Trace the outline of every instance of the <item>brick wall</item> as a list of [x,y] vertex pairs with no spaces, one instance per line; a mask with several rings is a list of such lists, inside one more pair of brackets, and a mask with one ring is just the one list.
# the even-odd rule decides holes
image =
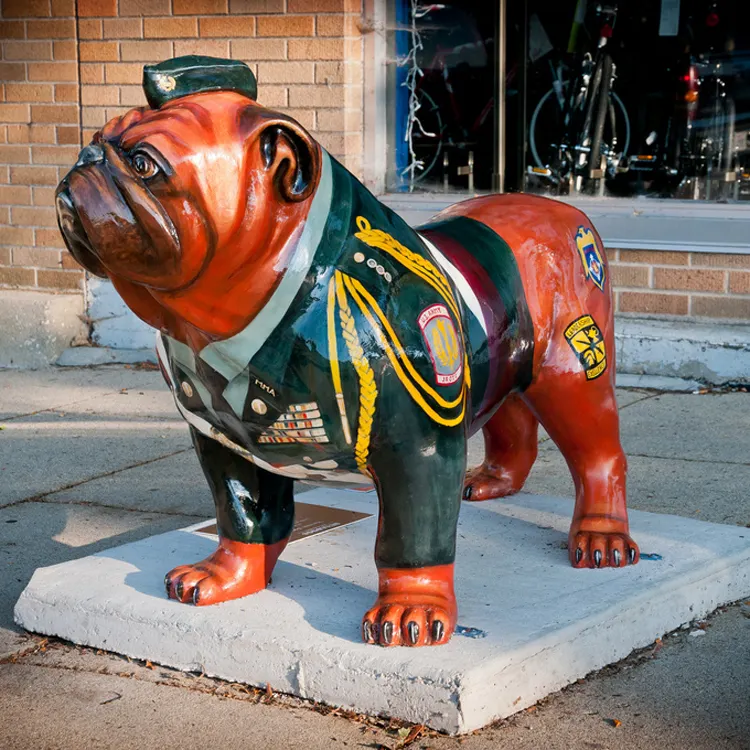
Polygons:
[[109,118],[146,103],[141,88],[142,65],[187,53],[237,58],[249,63],[259,79],[259,102],[293,116],[309,129],[326,149],[358,175],[362,171],[363,127],[362,0],[77,0],[0,0],[0,288],[20,288],[59,291],[81,291],[83,275],[67,252],[57,231],[53,201],[54,186],[74,162],[81,146]]
[[619,249],[606,251],[616,300],[616,309],[619,313],[735,320],[750,320],[750,255],[632,250]]
[[[259,102],[294,116],[354,172],[361,175],[363,146],[363,42],[360,30],[363,0],[77,0],[0,0],[0,287],[80,292],[83,276],[63,246],[57,230],[53,206],[54,187],[73,162],[80,147],[107,119],[145,102],[140,85],[143,65],[177,55],[197,53],[242,59],[253,67],[259,82]],[[608,251],[618,313],[738,320],[750,320],[750,256],[625,250]]]
[[65,291],[81,290],[82,274],[64,247],[57,228],[53,203],[54,190],[61,176],[75,160],[80,144],[77,59],[74,0],[3,0],[0,24],[0,80],[2,87],[0,98],[0,286]]

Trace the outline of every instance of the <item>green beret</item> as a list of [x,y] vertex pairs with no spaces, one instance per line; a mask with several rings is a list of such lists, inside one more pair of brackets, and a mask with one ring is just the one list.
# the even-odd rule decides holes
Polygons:
[[148,104],[155,110],[167,102],[187,95],[210,91],[235,91],[255,100],[257,95],[257,82],[253,73],[245,63],[234,60],[195,55],[189,55],[170,59],[155,65],[144,65],[143,86]]

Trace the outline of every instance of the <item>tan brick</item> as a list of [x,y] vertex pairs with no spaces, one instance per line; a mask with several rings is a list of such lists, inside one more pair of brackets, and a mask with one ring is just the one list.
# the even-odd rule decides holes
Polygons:
[[28,227],[4,226],[0,226],[0,245],[12,246],[23,245],[29,246],[33,244],[33,230]]
[[691,264],[694,266],[706,266],[716,268],[741,268],[750,269],[750,255],[735,254],[697,253],[691,253]]
[[95,127],[98,131],[110,118],[107,117],[106,109],[103,107],[83,107],[81,114],[82,126]]
[[52,0],[51,5],[52,16],[57,17],[72,17],[76,15],[75,10],[75,0]]
[[229,0],[229,5],[230,13],[254,13],[258,14],[267,13],[280,13],[284,11],[284,0]]
[[183,40],[174,42],[174,52],[175,56],[190,55],[203,55],[219,57],[228,57],[229,53],[229,41],[215,39],[211,40],[195,39],[197,40]]
[[0,247],[0,266],[2,265],[6,266],[10,265],[10,258],[11,252],[10,248],[4,247]]
[[649,268],[646,266],[628,266],[614,265],[610,264],[608,268],[610,273],[611,284],[616,287],[649,287]]
[[19,60],[23,61],[38,60],[52,60],[52,44],[48,42],[15,41],[11,42],[5,42],[3,49],[4,60]]
[[77,289],[81,288],[83,280],[83,274],[77,271],[49,270],[41,270],[37,272],[37,283],[40,288],[61,289]]
[[7,164],[26,164],[30,163],[29,147],[25,145],[0,145],[0,162]]
[[644,263],[656,265],[688,265],[688,253],[667,251],[632,250],[626,249],[619,249],[619,262],[624,263]]
[[255,18],[251,16],[229,16],[227,17],[212,17],[200,19],[199,28],[201,37],[240,37],[255,36]]
[[143,65],[138,63],[108,63],[105,67],[105,76],[107,83],[122,84],[140,84],[143,76]]
[[21,227],[35,226],[52,227],[56,225],[56,213],[54,207],[12,207],[11,212],[11,220],[14,225]]
[[28,65],[28,81],[46,81],[73,82],[77,81],[77,66],[75,62],[30,62]]
[[337,131],[342,133],[346,128],[346,116],[344,110],[321,110],[317,115],[317,130],[325,132]]
[[60,250],[55,250],[40,248],[13,248],[12,253],[12,261],[15,266],[26,266],[48,268],[58,268],[61,266],[60,255]]
[[310,36],[314,36],[314,24],[315,20],[314,16],[293,16],[273,16],[261,17],[257,19],[257,32],[258,36],[267,37],[289,37]]
[[118,46],[116,42],[103,41],[99,42],[92,41],[86,42],[81,41],[79,49],[81,62],[108,61],[113,61],[118,59]]
[[116,117],[118,118],[123,116],[129,112],[132,108],[128,106],[122,106],[118,107],[108,107],[104,109],[105,115],[105,121],[108,121]]
[[7,286],[35,286],[35,271],[31,269],[9,267],[4,267],[0,269],[0,284]]
[[138,85],[132,85],[128,86],[120,86],[120,104],[134,107],[147,105],[147,103],[142,87]]
[[81,143],[86,144],[90,143],[93,139],[94,135],[101,129],[99,128],[83,128],[81,134]]
[[289,90],[289,106],[294,107],[311,107],[328,108],[343,107],[345,102],[345,91],[343,86],[291,86]]
[[[172,56],[172,46],[170,42],[166,41],[124,41],[120,43],[120,53],[122,61],[159,62]],[[107,59],[117,60],[116,57]]]
[[329,39],[312,39],[308,40],[294,39],[289,39],[288,56],[290,60],[296,60],[301,59],[318,61],[321,60],[340,60],[344,59],[344,40],[340,38],[333,38]]
[[0,121],[7,122],[28,122],[30,118],[30,108],[28,104],[4,104],[0,103]]
[[80,19],[78,23],[79,39],[84,40],[102,39],[103,35],[103,30],[102,21],[99,19]]
[[258,102],[264,106],[271,108],[286,108],[288,104],[288,89],[284,86],[278,86],[270,85],[259,88]]
[[654,271],[654,287],[658,289],[696,291],[710,291],[719,292],[724,290],[725,273],[721,271],[690,269],[662,268],[656,267]]
[[47,84],[25,83],[9,83],[5,85],[5,93],[6,101],[11,102],[49,102],[53,101],[53,89],[51,85]]
[[288,5],[287,10],[290,13],[305,12],[358,12],[362,10],[361,4],[361,0],[288,0]]
[[50,17],[50,6],[48,0],[3,0],[2,5],[2,13],[4,18],[11,18]]
[[100,63],[82,63],[80,67],[81,83],[84,84],[96,84],[104,82],[104,74],[105,66]]
[[282,60],[286,58],[286,41],[282,39],[245,39],[231,41],[232,57],[236,59],[241,59],[253,62],[264,60]]
[[67,126],[58,126],[56,129],[57,141],[59,144],[68,145],[80,145],[80,132],[77,127]]
[[54,126],[36,124],[32,125],[22,124],[8,126],[8,141],[14,143],[56,143]]
[[631,313],[683,315],[688,314],[688,295],[672,295],[641,292],[619,292],[619,312]]
[[144,19],[144,38],[160,38],[164,39],[197,37],[198,33],[198,26],[196,18],[172,18],[148,18]]
[[141,16],[168,15],[170,12],[170,0],[119,0],[119,12],[120,16]]
[[78,13],[80,17],[101,17],[106,16],[111,17],[117,15],[117,0],[78,0]]
[[35,245],[39,247],[47,247],[63,249],[66,247],[58,228],[48,229],[39,228],[35,230]]
[[312,83],[314,80],[314,64],[311,62],[262,62],[258,64],[258,77],[259,85],[266,83]]
[[81,101],[83,105],[97,106],[116,105],[120,103],[119,94],[119,87],[115,85],[86,85],[81,87]]
[[339,62],[318,62],[316,65],[316,82],[325,84],[334,83],[342,83],[361,85],[363,81],[363,68],[361,63]]
[[129,39],[142,38],[143,34],[143,24],[141,18],[117,18],[115,19],[104,19],[103,24],[103,30],[105,38],[110,39],[119,39],[124,38]]
[[31,105],[31,120],[36,123],[71,124],[78,124],[78,107],[71,105]]
[[27,22],[27,38],[32,39],[74,39],[76,34],[75,29],[75,21],[72,19],[57,19],[53,20],[36,20]]
[[12,186],[0,185],[0,203],[12,205],[29,205],[31,202],[31,189],[26,186]]
[[54,98],[56,102],[78,102],[78,88],[77,84],[69,84],[55,84],[54,89]]
[[0,20],[0,40],[17,39],[25,39],[25,28],[23,22],[15,21],[4,21]]
[[74,41],[57,41],[53,43],[53,58],[56,60],[77,60],[77,43]]
[[72,166],[75,162],[77,158],[79,150],[76,146],[70,146],[59,145],[55,146],[32,146],[32,156],[35,164],[54,164],[66,166]]
[[173,13],[176,15],[204,15],[228,13],[228,0],[173,0]]
[[317,139],[320,144],[325,150],[334,155],[341,155],[345,153],[344,134],[329,132],[321,132],[317,134]]
[[68,270],[77,270],[82,271],[83,269],[77,261],[73,257],[69,252],[62,252],[61,255],[61,268]]
[[42,166],[29,166],[20,167],[10,166],[10,181],[12,184],[25,185],[57,185],[58,181],[57,174],[57,170],[52,167]]
[[700,317],[736,319],[750,319],[750,298],[719,296],[692,296],[691,311],[692,315]]
[[12,81],[22,81],[26,80],[26,70],[25,65],[21,62],[16,63],[0,63],[0,80],[5,82]]
[[737,294],[750,294],[750,273],[732,271],[729,275],[729,292]]
[[32,204],[36,206],[55,206],[55,195],[56,189],[52,187],[32,187]]
[[290,109],[288,108],[284,110],[284,114],[292,118],[309,131],[315,130],[316,126],[315,110],[303,109]]

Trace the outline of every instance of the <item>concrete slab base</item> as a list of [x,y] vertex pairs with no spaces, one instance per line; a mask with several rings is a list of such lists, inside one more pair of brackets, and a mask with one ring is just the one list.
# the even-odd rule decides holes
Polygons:
[[[290,544],[276,570],[270,588],[254,596],[212,607],[192,607],[166,599],[162,576],[174,565],[203,558],[214,549],[215,539],[194,527],[164,534],[37,571],[15,607],[15,621],[26,629],[192,671],[260,686],[367,713],[393,716],[452,733],[467,732],[518,711],[596,669],[616,661],[672,629],[750,593],[750,530],[633,510],[630,526],[643,551],[661,556],[624,570],[575,571],[568,566],[565,540],[573,502],[559,498],[519,495],[510,502],[493,501],[463,505],[459,531],[456,583],[461,630],[446,647],[380,649],[359,642],[359,620],[375,597],[376,575],[371,556],[377,520],[375,516]],[[375,514],[375,495],[318,488],[304,495],[304,501]]]

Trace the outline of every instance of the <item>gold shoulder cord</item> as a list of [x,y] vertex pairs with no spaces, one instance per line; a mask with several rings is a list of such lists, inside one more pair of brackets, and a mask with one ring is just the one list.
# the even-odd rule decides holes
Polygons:
[[[332,377],[346,442],[351,444],[351,436],[345,408],[338,356],[335,320],[335,309],[338,302],[342,334],[360,384],[360,402],[355,457],[360,471],[369,476],[367,461],[376,401],[378,393],[372,369],[362,348],[348,301],[350,295],[375,334],[394,368],[396,374],[412,398],[429,417],[438,424],[449,427],[457,426],[463,421],[466,411],[466,402],[471,382],[468,358],[464,352],[464,379],[461,393],[452,401],[446,400],[421,377],[410,361],[395,331],[374,298],[359,281],[337,270],[329,282],[328,297],[328,338]],[[381,249],[425,281],[436,290],[455,316],[463,340],[463,332],[458,307],[447,279],[431,262],[397,242],[392,236],[380,230],[373,230],[366,219],[361,216],[356,219],[359,230],[355,236],[369,246]],[[438,408],[451,410],[460,406],[460,412],[452,417],[445,417],[429,404],[425,396],[432,400]]]

